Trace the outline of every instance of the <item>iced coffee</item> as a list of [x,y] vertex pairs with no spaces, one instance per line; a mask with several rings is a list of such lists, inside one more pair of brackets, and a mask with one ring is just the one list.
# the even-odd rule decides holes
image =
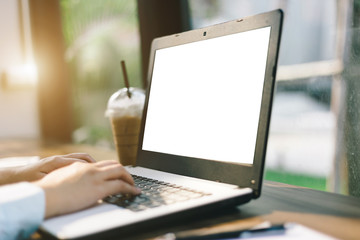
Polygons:
[[140,128],[141,120],[145,97],[145,93],[142,89],[134,88],[124,88],[113,94],[109,100],[106,115],[110,119],[115,145],[119,160],[122,165],[136,165],[136,161]]

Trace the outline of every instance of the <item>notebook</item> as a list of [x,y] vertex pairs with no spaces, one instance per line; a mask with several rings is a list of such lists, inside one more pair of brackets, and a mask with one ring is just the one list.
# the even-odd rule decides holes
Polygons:
[[[142,231],[156,225],[174,220],[184,219],[222,207],[238,206],[260,196],[276,71],[282,21],[282,10],[273,11],[212,26],[154,39],[151,51],[148,78],[148,85],[142,122],[136,166],[126,166],[127,170],[134,176],[136,183],[143,189],[142,196],[145,198],[127,199],[122,196],[110,196],[92,208],[46,220],[41,226],[41,230],[45,233],[61,239],[104,239]],[[157,195],[157,200],[144,201],[152,191]],[[153,185],[148,187],[144,184],[148,178]],[[133,206],[132,201],[138,201]]]

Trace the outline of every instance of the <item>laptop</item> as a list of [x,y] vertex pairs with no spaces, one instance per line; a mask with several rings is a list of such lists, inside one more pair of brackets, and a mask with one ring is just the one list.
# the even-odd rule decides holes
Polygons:
[[[283,14],[281,10],[273,11],[212,26],[154,39],[152,44],[148,76],[148,85],[139,140],[138,156],[136,166],[126,166],[127,170],[133,175],[136,183],[143,190],[141,195],[137,197],[121,196],[109,196],[95,206],[78,212],[48,219],[41,226],[40,231],[60,239],[104,239],[140,231],[149,227],[174,220],[194,216],[222,207],[234,207],[260,197],[275,78]],[[149,194],[156,194],[155,201]],[[147,182],[154,185],[148,187]]]

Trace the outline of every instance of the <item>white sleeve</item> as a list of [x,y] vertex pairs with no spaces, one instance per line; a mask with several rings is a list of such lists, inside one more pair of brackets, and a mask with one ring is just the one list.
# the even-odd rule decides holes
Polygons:
[[38,227],[44,219],[45,211],[45,193],[41,188],[33,184],[26,182],[19,183],[1,186],[0,187],[0,239],[6,240],[11,239],[24,239],[29,237],[32,233],[36,231]]

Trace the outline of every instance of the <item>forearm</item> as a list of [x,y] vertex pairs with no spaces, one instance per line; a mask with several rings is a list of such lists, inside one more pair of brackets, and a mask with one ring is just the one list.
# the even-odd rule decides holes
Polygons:
[[0,185],[8,184],[26,181],[26,182],[30,182],[35,181],[42,178],[45,174],[46,173],[43,173],[38,165],[39,164],[30,164],[30,165],[8,168],[0,169]]
[[18,170],[15,168],[6,168],[4,169],[0,169],[0,185],[15,183],[21,181]]

